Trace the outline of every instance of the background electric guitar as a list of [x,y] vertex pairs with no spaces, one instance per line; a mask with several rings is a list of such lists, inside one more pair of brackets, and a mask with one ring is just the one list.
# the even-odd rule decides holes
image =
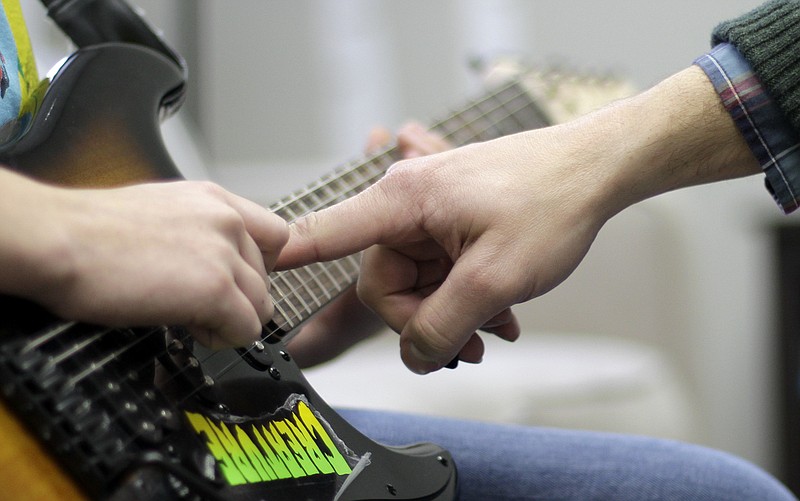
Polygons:
[[[276,314],[258,342],[245,349],[210,352],[195,344],[179,325],[112,329],[59,319],[31,303],[7,296],[0,301],[0,498],[18,500],[141,499],[298,500],[452,499],[456,492],[456,469],[450,453],[431,443],[389,448],[371,441],[342,419],[308,384],[283,344],[286,337],[356,280],[359,266],[355,256],[270,275]],[[75,2],[49,0],[50,14],[81,48],[59,68],[30,127],[19,131],[18,138],[0,149],[0,158],[5,165],[41,179],[73,186],[108,186],[181,177],[162,144],[159,122],[179,107],[185,92],[185,69],[182,62],[122,0]],[[527,74],[524,80],[510,80],[433,127],[456,145],[534,128],[578,114],[625,91],[609,83],[577,81],[551,74]],[[333,204],[372,185],[399,156],[395,147],[350,163],[272,206],[289,222],[308,212]]]

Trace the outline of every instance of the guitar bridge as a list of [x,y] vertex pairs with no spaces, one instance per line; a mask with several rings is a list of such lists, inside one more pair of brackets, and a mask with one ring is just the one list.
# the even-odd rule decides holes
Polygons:
[[[60,321],[40,310],[36,315],[17,315],[18,324],[4,328],[0,334],[0,392],[9,406],[27,426],[94,497],[108,497],[134,465],[144,463],[155,464],[190,464],[179,452],[177,431],[181,426],[180,418],[173,406],[154,384],[156,371],[155,354],[164,351],[164,329],[109,329],[91,325]],[[195,472],[183,472],[184,479],[201,473],[207,481],[216,481],[216,473],[202,468],[202,458]],[[153,462],[153,451],[158,451],[159,461]],[[35,317],[47,319],[43,321],[28,320]],[[22,332],[36,332],[32,335],[22,335]]]

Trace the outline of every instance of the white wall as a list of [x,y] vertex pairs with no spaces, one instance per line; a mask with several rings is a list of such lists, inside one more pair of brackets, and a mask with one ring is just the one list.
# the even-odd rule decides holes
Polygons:
[[[142,0],[141,5],[193,59],[192,108],[206,162],[212,177],[235,191],[268,204],[357,153],[369,128],[378,123],[395,126],[408,119],[437,116],[477,90],[481,82],[468,68],[467,60],[516,53],[534,64],[553,63],[569,69],[615,73],[643,88],[682,68],[707,49],[710,30],[718,22],[759,4],[759,0],[674,0],[670,2],[474,0],[405,0],[401,2],[356,0],[236,0]],[[582,267],[562,288],[520,309],[531,329],[596,331],[645,338],[671,352],[695,389],[699,410],[706,426],[702,441],[774,468],[773,353],[771,295],[771,246],[765,239],[765,227],[780,216],[757,178],[699,188],[647,201],[635,215],[623,215],[603,232],[587,261],[605,265]],[[632,224],[664,232],[665,244],[652,249],[653,262],[616,240],[616,225]],[[40,36],[52,44],[54,38],[46,32]]]

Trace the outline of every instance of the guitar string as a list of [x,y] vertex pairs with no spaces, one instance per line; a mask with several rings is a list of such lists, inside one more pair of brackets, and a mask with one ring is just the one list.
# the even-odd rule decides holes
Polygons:
[[[71,375],[63,387],[67,388],[73,388],[85,378],[102,369],[114,360],[125,355],[127,351],[131,350],[148,339],[152,336],[156,335],[162,331],[162,327],[154,327],[149,329],[147,333],[138,333],[133,341],[128,343],[100,358],[91,362],[88,367],[75,374]],[[131,369],[131,371],[138,373],[151,363],[147,362]],[[120,331],[114,328],[102,330],[100,335],[105,335],[112,331]],[[112,381],[112,383],[119,383],[119,381]]]
[[[463,130],[472,126],[478,121],[486,118],[490,113],[502,108],[515,99],[517,99],[525,93],[520,93],[519,95],[515,95],[506,102],[489,111],[485,111],[472,120],[466,121],[458,128],[451,131],[444,135],[445,139],[452,138]],[[318,191],[325,185],[329,185],[333,182],[338,182],[338,179],[363,167],[363,165],[355,165],[348,170],[344,170],[338,177],[334,177],[325,182],[315,186],[304,194],[299,195],[294,201],[286,198],[283,202],[287,206],[300,200],[304,197],[309,195]],[[26,349],[34,349],[50,339],[57,337],[62,333],[66,332],[75,322],[62,325],[61,328],[48,333],[37,341],[28,345]],[[87,375],[101,369],[114,357],[104,357],[99,365],[95,362],[93,369],[87,371],[83,371],[71,379],[73,384],[77,384]],[[373,182],[385,173],[382,171],[367,178],[358,185],[347,191],[349,192],[360,189],[365,186],[373,185]],[[387,154],[396,149],[396,146],[371,157],[367,162],[374,163],[376,160],[385,158]],[[333,202],[322,200],[310,208],[306,213],[314,211],[326,206]],[[525,108],[530,107],[532,103],[526,103],[524,106],[507,114],[500,120],[506,120]],[[287,302],[292,294],[296,293],[302,286],[297,286],[287,292],[280,301]],[[492,126],[486,128],[477,133],[473,133],[470,140],[476,139],[490,130],[498,124],[492,124]],[[200,386],[181,399],[181,403],[192,397],[197,392],[202,390],[204,386]],[[436,123],[432,128],[441,128],[447,121],[459,116],[465,112],[460,112],[449,119]],[[496,97],[497,94],[473,103],[470,109],[476,108],[480,103],[484,103]],[[141,341],[138,340],[113,354],[117,356]],[[232,366],[237,365],[243,360],[239,356],[235,362],[222,370],[225,371],[229,370]],[[308,271],[310,279],[303,283],[305,284],[318,278],[312,271]],[[290,324],[290,319],[285,319],[286,323],[279,328],[282,329],[295,327]],[[153,329],[147,334],[139,336],[143,338],[159,332],[159,329]],[[74,353],[86,347],[86,345],[79,347],[74,347],[68,351]],[[214,355],[213,353],[202,362],[201,365],[209,360]],[[276,334],[277,330],[267,334],[266,339],[270,336]],[[212,377],[216,378],[221,377],[222,373],[221,371]],[[342,195],[339,195],[330,199],[336,201]],[[344,283],[336,286],[340,286],[345,287]],[[298,319],[301,323],[304,319]],[[166,348],[162,354],[166,354]],[[248,351],[254,349],[252,346]]]

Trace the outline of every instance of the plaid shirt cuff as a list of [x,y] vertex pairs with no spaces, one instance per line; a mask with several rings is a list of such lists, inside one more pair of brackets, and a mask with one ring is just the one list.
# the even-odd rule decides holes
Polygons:
[[800,206],[800,137],[764,89],[749,64],[733,45],[724,43],[717,46],[694,62],[705,71],[715,88],[725,108],[730,114],[766,174],[765,185],[784,212],[788,214]]

